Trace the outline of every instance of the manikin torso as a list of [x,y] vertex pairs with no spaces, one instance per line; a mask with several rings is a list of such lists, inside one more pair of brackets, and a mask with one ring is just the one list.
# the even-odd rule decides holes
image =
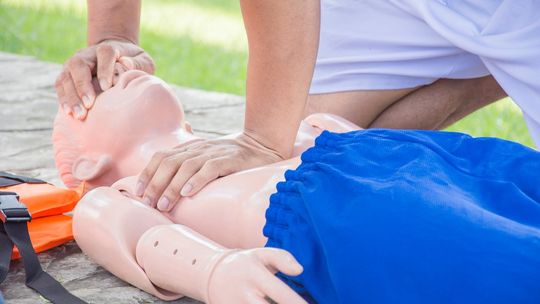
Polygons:
[[[215,180],[194,196],[181,198],[170,212],[160,212],[145,205],[133,194],[138,173],[142,170],[155,152],[170,149],[200,139],[192,134],[191,127],[185,120],[182,108],[176,97],[163,81],[138,71],[130,71],[121,76],[117,85],[100,95],[85,121],[81,122],[58,111],[53,136],[57,166],[66,185],[74,187],[84,181],[88,190],[99,187],[87,193],[80,202],[74,213],[74,233],[77,243],[87,255],[117,276],[144,290],[164,299],[177,299],[180,295],[176,287],[170,284],[170,274],[154,273],[150,281],[148,269],[143,270],[140,264],[142,258],[135,254],[140,237],[152,227],[165,224],[181,224],[193,230],[213,248],[252,248],[264,246],[266,240],[261,231],[265,222],[264,213],[269,204],[268,199],[286,170],[296,168],[300,162],[298,155],[313,145],[314,139],[324,130],[343,132],[358,129],[355,125],[341,118],[327,114],[314,114],[303,121],[298,132],[293,158],[274,164],[240,172]],[[180,289],[189,295],[189,289]]]

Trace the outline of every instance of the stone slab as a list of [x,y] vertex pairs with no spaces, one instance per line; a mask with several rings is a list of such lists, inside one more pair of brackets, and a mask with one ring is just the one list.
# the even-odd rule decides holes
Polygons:
[[[52,124],[57,108],[57,102],[53,87],[54,81],[61,69],[61,65],[37,60],[31,57],[0,52],[0,169],[43,179],[55,184],[62,185],[54,165],[51,140]],[[131,286],[115,277],[86,257],[73,241],[63,246],[38,254],[44,269],[63,283],[66,288],[89,303],[166,303]],[[240,131],[243,124],[244,100],[241,96],[171,86],[183,104],[187,119],[193,126],[196,134],[208,138]],[[21,261],[15,261],[6,280],[0,287],[7,303],[19,304],[44,303],[48,302],[24,286],[24,273]],[[199,303],[193,300],[185,298],[171,303]]]

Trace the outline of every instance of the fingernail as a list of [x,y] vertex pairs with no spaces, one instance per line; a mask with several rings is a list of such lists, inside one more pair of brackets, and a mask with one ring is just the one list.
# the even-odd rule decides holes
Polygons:
[[75,113],[75,117],[78,119],[80,119],[84,116],[84,112],[85,110],[78,104],[74,106],[73,109]]
[[63,104],[62,106],[63,110],[66,115],[71,115],[72,113],[72,108],[68,105],[67,104]]
[[104,91],[107,89],[108,89],[109,85],[109,83],[104,79],[102,79],[99,81],[101,89]]
[[144,184],[142,182],[138,182],[136,186],[135,191],[137,196],[142,196],[144,193]]
[[162,211],[166,211],[168,209],[169,205],[169,199],[165,197],[161,197],[157,204],[157,208]]
[[85,94],[82,98],[83,103],[86,108],[89,109],[93,106],[93,99],[92,99],[86,95]]
[[143,203],[146,205],[150,206],[151,204],[151,202],[149,198],[148,197],[144,197],[142,200],[142,204]]
[[192,191],[193,187],[192,185],[188,183],[189,184],[184,185],[184,186],[181,191],[181,195],[184,196],[188,196],[191,191]]

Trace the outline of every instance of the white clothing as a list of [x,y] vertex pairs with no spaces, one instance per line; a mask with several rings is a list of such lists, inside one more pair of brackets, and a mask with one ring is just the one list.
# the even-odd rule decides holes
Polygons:
[[538,146],[540,146],[540,0],[344,0],[321,0],[321,37],[317,62],[310,92],[314,94],[358,90],[389,89],[409,88],[429,84],[440,78],[460,79],[481,77],[492,74],[503,88],[521,108],[524,113],[530,132]]

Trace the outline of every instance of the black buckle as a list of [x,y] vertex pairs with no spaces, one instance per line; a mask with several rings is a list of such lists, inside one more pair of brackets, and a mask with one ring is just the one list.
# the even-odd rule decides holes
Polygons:
[[3,223],[12,222],[27,222],[31,220],[31,216],[26,206],[19,201],[19,197],[16,193],[12,192],[0,192],[0,219]]

